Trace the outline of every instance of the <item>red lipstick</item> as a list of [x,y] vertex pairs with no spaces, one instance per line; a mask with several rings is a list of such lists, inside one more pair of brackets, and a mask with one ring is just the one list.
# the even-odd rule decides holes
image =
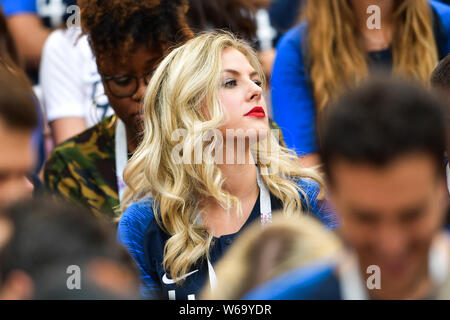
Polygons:
[[253,117],[263,118],[265,117],[265,113],[264,109],[260,106],[256,106],[247,113],[243,115]]

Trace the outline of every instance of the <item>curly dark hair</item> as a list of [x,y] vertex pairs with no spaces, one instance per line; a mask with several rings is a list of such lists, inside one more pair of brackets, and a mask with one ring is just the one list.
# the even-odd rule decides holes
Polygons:
[[89,41],[97,60],[112,59],[120,63],[125,62],[127,57],[139,47],[143,45],[152,50],[158,50],[163,54],[172,46],[182,43],[191,38],[193,34],[186,21],[185,14],[188,9],[187,0],[77,0],[81,10],[81,22],[83,33],[88,35]]

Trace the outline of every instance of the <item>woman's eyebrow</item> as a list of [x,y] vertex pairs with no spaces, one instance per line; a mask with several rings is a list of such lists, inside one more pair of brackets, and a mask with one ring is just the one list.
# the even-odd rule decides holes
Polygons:
[[[232,69],[227,69],[223,70],[223,73],[227,73],[226,72],[236,75],[240,75],[241,73],[239,71]],[[248,75],[251,77],[256,76],[254,75],[258,75],[258,72],[254,70],[255,71],[253,71]]]

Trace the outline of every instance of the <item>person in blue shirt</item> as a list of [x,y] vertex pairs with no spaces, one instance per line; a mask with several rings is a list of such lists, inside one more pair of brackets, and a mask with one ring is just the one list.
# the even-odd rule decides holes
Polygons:
[[[374,1],[364,0],[334,1],[329,0],[321,1],[309,0],[302,12],[304,18],[302,22],[285,34],[278,44],[271,82],[271,91],[274,120],[281,128],[287,146],[295,150],[301,155],[304,165],[308,166],[320,163],[317,153],[319,147],[317,139],[316,124],[323,109],[341,93],[363,80],[369,74],[379,69],[399,75],[427,82],[432,71],[440,58],[444,57],[450,50],[450,7],[440,2],[424,0],[410,1],[390,1],[377,2],[380,12],[367,10]],[[377,14],[379,14],[379,27],[377,23]]]
[[272,211],[279,210],[284,214],[291,212],[310,212],[331,229],[337,224],[336,217],[326,204],[321,178],[315,170],[300,168],[297,157],[279,144],[277,130],[270,131],[266,104],[263,96],[264,76],[255,52],[247,45],[230,34],[213,32],[201,35],[174,50],[161,62],[147,88],[142,118],[144,123],[142,141],[131,158],[124,172],[125,191],[121,205],[124,212],[120,219],[118,230],[118,238],[129,250],[140,268],[143,285],[143,295],[149,298],[172,299],[195,299],[203,285],[215,286],[216,279],[213,265],[218,261],[239,233],[253,221],[258,221],[263,225],[272,221]]
[[280,40],[281,36],[285,33],[297,23],[297,20],[304,2],[304,0],[275,0],[271,2],[268,11],[270,18],[271,25],[276,29],[277,33],[275,40],[274,39],[275,44]]
[[342,218],[339,233],[349,248],[333,263],[316,262],[308,266],[287,273],[263,285],[247,295],[246,299],[450,299],[450,236],[445,230],[443,225],[448,205],[448,193],[442,171],[442,159],[445,149],[445,110],[441,100],[418,85],[386,78],[377,78],[343,96],[330,110],[325,112],[320,129],[321,154],[331,201]]

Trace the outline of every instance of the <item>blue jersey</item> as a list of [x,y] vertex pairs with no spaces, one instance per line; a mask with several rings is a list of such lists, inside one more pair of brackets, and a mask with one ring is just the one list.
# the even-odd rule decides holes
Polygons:
[[[144,297],[156,299],[195,299],[202,288],[209,280],[208,262],[204,260],[198,262],[184,277],[184,283],[180,286],[173,281],[163,268],[164,246],[170,235],[160,228],[155,219],[151,201],[147,200],[131,205],[124,213],[120,221],[118,231],[118,238],[128,249],[139,267],[143,284],[142,293]],[[317,184],[306,180],[299,180],[299,186],[307,194],[308,201],[301,196],[304,209],[311,212],[329,228],[334,228],[337,223],[335,214],[326,202],[316,199],[320,189]],[[210,251],[210,258],[213,265],[221,258],[232,244],[236,236],[246,229],[249,224],[260,219],[260,206],[258,198],[248,220],[238,233],[223,236],[219,238],[214,238]],[[282,202],[271,194],[271,206],[273,212],[282,208]]]

